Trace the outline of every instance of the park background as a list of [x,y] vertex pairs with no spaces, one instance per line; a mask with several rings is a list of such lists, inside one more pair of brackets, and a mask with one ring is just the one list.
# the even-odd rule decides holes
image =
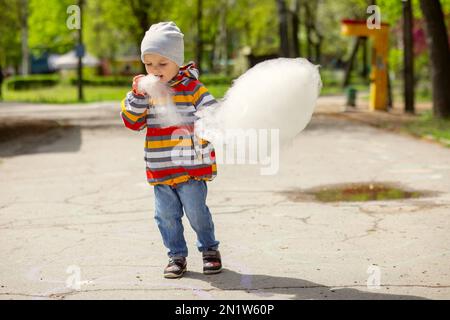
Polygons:
[[[167,0],[163,1],[133,0],[101,1],[16,0],[0,2],[0,69],[3,75],[2,96],[4,101],[43,103],[65,103],[121,100],[129,89],[132,76],[145,72],[139,57],[140,41],[151,23],[174,20],[185,34],[185,61],[195,61],[201,70],[201,79],[218,99],[222,97],[233,80],[257,62],[276,57],[304,57],[321,67],[321,75],[324,84],[321,95],[343,95],[355,90],[362,94],[363,101],[368,100],[372,46],[370,39],[346,37],[341,34],[341,20],[348,19],[364,21],[369,18],[368,5],[378,5],[382,22],[390,25],[388,64],[390,85],[389,105],[421,115],[413,124],[401,128],[419,136],[430,136],[448,145],[450,137],[441,127],[448,127],[448,122],[436,121],[430,112],[433,91],[432,68],[427,39],[431,42],[419,1],[359,0],[334,1],[330,0],[307,1],[243,0]],[[67,10],[73,4],[82,7],[82,41],[86,55],[83,59],[83,93],[77,88],[78,78],[75,52],[80,40],[80,32],[68,28],[70,18],[74,11]],[[441,0],[441,9],[448,36],[450,0]],[[404,30],[409,33],[411,41],[405,46]],[[433,112],[441,117],[448,117],[450,112]],[[414,66],[405,70],[407,56]],[[404,103],[407,95],[414,98],[413,102]],[[448,100],[438,108],[448,109]],[[406,76],[413,84],[406,88]],[[443,73],[449,68],[435,67]],[[447,74],[440,82],[450,80]],[[421,104],[416,110],[415,102]],[[53,62],[59,58],[59,65]]]
[[[198,0],[174,1],[122,0],[112,1],[0,0],[0,62],[2,79],[0,109],[0,299],[425,299],[446,299],[450,298],[449,251],[450,173],[449,30],[450,0],[377,1],[235,0]],[[153,192],[146,182],[142,154],[143,133],[126,130],[120,117],[120,101],[131,88],[132,77],[144,71],[139,58],[139,44],[150,24],[165,20],[174,20],[185,34],[186,61],[193,60],[202,68],[200,78],[217,98],[222,98],[234,79],[260,60],[278,57],[304,57],[319,65],[324,87],[310,123],[280,158],[280,173],[263,177],[253,165],[220,164],[217,178],[208,185],[208,204],[214,217],[225,268],[221,274],[206,278],[201,272],[201,260],[194,248],[195,234],[186,226],[186,236],[190,247],[189,271],[181,281],[167,283],[161,273],[168,260],[153,218]],[[367,12],[369,5],[378,5],[383,23],[390,23],[389,53],[389,75],[392,99],[384,111],[370,109],[369,90],[373,41],[341,34],[342,19],[366,21],[372,14]],[[69,29],[67,25],[74,4],[82,7],[82,29]],[[77,58],[73,52],[82,41],[85,55],[80,82]]]

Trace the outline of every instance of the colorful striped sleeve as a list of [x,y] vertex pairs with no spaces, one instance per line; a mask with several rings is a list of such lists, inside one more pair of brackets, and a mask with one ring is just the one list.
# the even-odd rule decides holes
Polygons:
[[201,110],[206,107],[217,103],[216,99],[214,98],[208,90],[201,82],[197,81],[197,84],[194,90],[193,95],[193,104],[197,111]]
[[121,106],[121,110],[120,114],[125,126],[132,130],[138,131],[144,129],[146,126],[146,122],[147,110],[149,106],[148,96],[137,95],[130,91],[122,102]]

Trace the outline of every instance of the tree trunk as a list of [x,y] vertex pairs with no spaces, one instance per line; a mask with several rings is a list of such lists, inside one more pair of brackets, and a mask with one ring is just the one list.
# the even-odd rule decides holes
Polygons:
[[318,41],[318,42],[314,44],[315,52],[315,58],[314,62],[317,64],[320,64],[321,58],[321,40]]
[[[220,10],[218,14],[219,15],[218,28],[218,35],[215,40],[213,55],[214,65],[214,72],[220,72],[224,71],[228,75],[229,70],[228,69],[228,59],[229,61],[228,52],[228,41],[227,18],[227,13],[228,9],[227,4],[227,0],[222,0],[220,3]],[[224,67],[222,70],[221,61],[225,61]]]
[[402,1],[403,11],[403,34],[404,56],[404,111],[408,113],[415,113],[414,98],[414,62],[413,39],[413,22],[412,7],[411,0]]
[[[138,23],[139,29],[133,33],[135,36],[135,43],[139,49],[142,40],[146,32],[149,28],[151,24],[151,20],[149,14],[152,9],[151,0],[128,0],[131,10]],[[142,64],[141,68],[143,73],[146,74],[145,64]]]
[[433,92],[433,112],[436,117],[445,118],[450,118],[450,92],[449,88],[450,78],[450,51],[448,41],[448,37],[441,4],[438,0],[420,0],[420,6],[424,16],[427,34],[427,40],[429,51],[431,66],[431,72]]
[[277,7],[278,11],[279,25],[280,49],[280,56],[283,57],[289,57],[289,44],[288,27],[287,10],[285,0],[276,0]]
[[312,34],[311,21],[311,11],[308,3],[304,2],[304,21],[306,33],[307,47],[306,49],[307,53],[306,55],[308,60],[312,61],[312,47],[313,45],[311,32]]
[[202,65],[203,49],[202,29],[203,7],[203,0],[197,0],[197,27],[196,48],[195,53],[196,57],[196,61],[199,72],[202,72],[201,63]]
[[28,75],[30,71],[29,60],[28,34],[28,0],[20,0],[20,13],[21,35],[21,44],[22,54],[21,75]]
[[321,56],[322,50],[321,50],[324,37],[316,30],[318,29],[314,29],[317,37],[317,41],[315,44],[315,62],[316,64],[320,64],[321,62]]
[[389,62],[386,67],[387,69],[387,86],[388,94],[387,105],[388,109],[392,109],[394,101],[393,102],[392,86],[390,74],[390,69]]
[[131,8],[131,10],[137,21],[140,29],[135,32],[136,37],[136,41],[139,45],[139,48],[142,40],[146,32],[149,28],[151,23],[149,13],[152,9],[152,1],[148,0],[128,0]]
[[363,79],[367,80],[369,74],[368,61],[368,38],[366,37],[362,37],[361,41],[362,49],[362,63],[361,76]]
[[291,38],[292,47],[291,45],[292,51],[292,55],[293,57],[297,57],[301,56],[301,48],[299,39],[300,27],[301,27],[300,20],[300,11],[301,1],[299,0],[294,0],[293,2],[293,6],[291,12],[292,34],[292,40]]
[[0,102],[2,99],[2,89],[3,79],[4,79],[2,66],[0,63]]
[[216,52],[218,51],[217,46],[217,41],[212,41],[211,44],[211,50],[210,59],[207,59],[207,61],[208,69],[214,72],[215,72],[216,64]]
[[355,43],[350,57],[346,67],[346,70],[343,83],[343,87],[345,87],[349,85],[350,84],[351,74],[358,49],[361,41],[361,37],[359,37],[355,39]]

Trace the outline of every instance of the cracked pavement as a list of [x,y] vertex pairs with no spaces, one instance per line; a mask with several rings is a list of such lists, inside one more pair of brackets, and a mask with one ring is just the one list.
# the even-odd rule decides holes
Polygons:
[[[450,149],[318,112],[306,130],[280,152],[280,171],[275,176],[261,176],[258,165],[218,165],[218,177],[208,184],[208,204],[212,212],[225,270],[219,275],[206,276],[201,273],[201,256],[195,247],[195,235],[184,217],[185,233],[189,249],[188,271],[183,279],[169,281],[161,276],[167,259],[159,232],[153,219],[154,203],[153,190],[145,181],[143,150],[144,133],[131,131],[123,127],[119,115],[119,104],[107,103],[78,106],[39,106],[2,103],[0,107],[0,121],[12,119],[26,123],[35,119],[56,121],[60,125],[49,131],[0,143],[0,249],[2,260],[0,267],[0,299],[450,299]],[[308,198],[291,199],[286,193],[332,184],[350,182],[393,182],[412,189],[430,191],[426,197],[416,199],[362,202],[320,203]],[[379,286],[367,286],[375,283],[372,279],[379,279]]]

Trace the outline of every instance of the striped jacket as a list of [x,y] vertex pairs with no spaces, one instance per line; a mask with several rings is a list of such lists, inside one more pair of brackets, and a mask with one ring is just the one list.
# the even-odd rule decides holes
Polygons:
[[120,114],[125,126],[130,129],[138,131],[146,129],[146,136],[144,148],[147,180],[150,185],[165,184],[173,186],[191,179],[210,181],[217,176],[217,168],[214,147],[210,142],[199,138],[194,134],[194,122],[199,118],[193,114],[198,110],[216,103],[215,99],[198,79],[198,72],[193,62],[181,67],[177,76],[168,83],[174,92],[173,101],[178,113],[182,116],[182,122],[179,126],[163,127],[155,116],[155,107],[151,102],[148,95],[142,96],[130,91],[122,102]]

